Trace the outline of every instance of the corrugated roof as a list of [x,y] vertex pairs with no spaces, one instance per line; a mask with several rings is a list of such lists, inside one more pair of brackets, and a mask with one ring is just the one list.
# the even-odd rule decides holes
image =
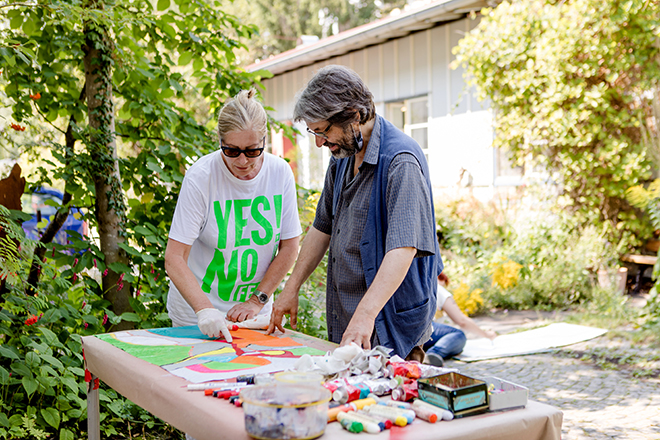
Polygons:
[[433,27],[438,23],[455,20],[462,18],[471,11],[476,11],[488,6],[487,0],[439,0],[394,16],[390,16],[340,33],[320,40],[315,43],[299,47],[247,66],[246,70],[251,72],[263,69],[268,70],[276,75],[308,65],[393,39],[405,36],[413,32]]

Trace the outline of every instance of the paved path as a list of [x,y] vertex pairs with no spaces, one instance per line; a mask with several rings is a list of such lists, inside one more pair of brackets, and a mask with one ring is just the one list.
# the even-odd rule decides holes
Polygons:
[[[593,340],[555,350],[547,353],[512,357],[468,363],[447,360],[446,366],[459,368],[462,373],[476,377],[494,376],[509,380],[529,388],[529,399],[553,405],[564,412],[562,440],[607,439],[660,440],[660,380],[656,378],[637,378],[628,370],[606,362],[596,362],[606,356],[597,357],[599,353],[609,354],[616,353],[625,360],[626,353],[635,353],[638,357],[640,352],[649,359],[659,357],[651,350],[646,350],[604,335]],[[546,316],[521,315],[507,319],[500,317],[478,319],[480,325],[496,328],[501,334],[514,327],[537,326]],[[657,358],[651,368],[660,368]]]

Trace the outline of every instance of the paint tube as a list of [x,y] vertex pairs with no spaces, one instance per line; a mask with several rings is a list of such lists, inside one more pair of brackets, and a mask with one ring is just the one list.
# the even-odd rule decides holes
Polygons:
[[417,381],[413,381],[409,383],[404,384],[392,390],[392,399],[398,401],[408,402],[418,397]]
[[421,377],[421,370],[419,366],[422,365],[418,362],[412,361],[406,361],[402,362],[389,362],[387,366],[389,372],[391,377],[401,376],[410,378],[417,379]]
[[384,395],[391,392],[391,388],[388,379],[378,379],[374,380],[365,380],[361,382],[352,384],[347,383],[337,388],[332,394],[333,400],[342,403],[350,402],[354,400],[363,399],[367,398],[369,394]]

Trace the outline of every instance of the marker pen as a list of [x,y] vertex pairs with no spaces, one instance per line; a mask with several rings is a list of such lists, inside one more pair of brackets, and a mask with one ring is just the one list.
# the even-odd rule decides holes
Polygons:
[[352,433],[359,433],[363,431],[363,424],[359,422],[350,420],[348,419],[341,419],[340,422],[341,426],[348,431]]
[[187,384],[187,391],[204,391],[208,389],[227,388],[227,389],[232,388],[240,388],[246,386],[247,384],[243,382],[205,382],[207,383],[191,384]]
[[346,405],[342,405],[329,409],[328,412],[328,422],[331,422],[337,420],[337,415],[342,412],[347,412],[356,410],[355,409],[355,407],[349,404],[344,404]]
[[378,415],[387,418],[391,421],[398,426],[405,426],[412,422],[407,416],[401,413],[397,412],[395,408],[386,407],[382,405],[373,405],[365,409],[368,413]]
[[438,415],[434,412],[426,408],[420,407],[422,406],[416,406],[418,407],[413,407],[413,411],[414,411],[417,417],[430,423],[436,423],[438,419]]
[[374,420],[375,422],[379,424],[379,426],[383,425],[386,430],[391,428],[393,425],[392,421],[386,418],[369,413],[363,409],[364,410],[359,410],[356,412],[358,415],[362,415]]
[[377,425],[380,431],[386,430],[386,423],[382,422],[377,418],[370,415],[363,410],[358,410],[360,411],[350,413],[350,415],[358,419],[362,420],[362,423],[371,423]]
[[445,409],[431,404],[421,400],[422,399],[417,399],[412,402],[413,407],[421,407],[429,410],[436,413],[439,419],[448,421],[453,419],[454,417],[453,413]]
[[379,404],[392,407],[409,410],[412,410],[412,404],[407,402],[392,400],[387,401],[382,399],[377,403]]
[[343,420],[347,420],[355,422],[361,423],[365,432],[375,434],[380,433],[381,429],[379,425],[362,417],[352,412],[343,412],[338,414],[337,418],[340,422]]

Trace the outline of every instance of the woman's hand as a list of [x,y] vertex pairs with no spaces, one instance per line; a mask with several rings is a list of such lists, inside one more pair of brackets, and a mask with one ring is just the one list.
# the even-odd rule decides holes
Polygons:
[[249,298],[244,302],[236,305],[229,310],[227,314],[227,319],[234,322],[241,322],[255,317],[260,312],[263,307],[263,303],[262,305],[254,295]]

